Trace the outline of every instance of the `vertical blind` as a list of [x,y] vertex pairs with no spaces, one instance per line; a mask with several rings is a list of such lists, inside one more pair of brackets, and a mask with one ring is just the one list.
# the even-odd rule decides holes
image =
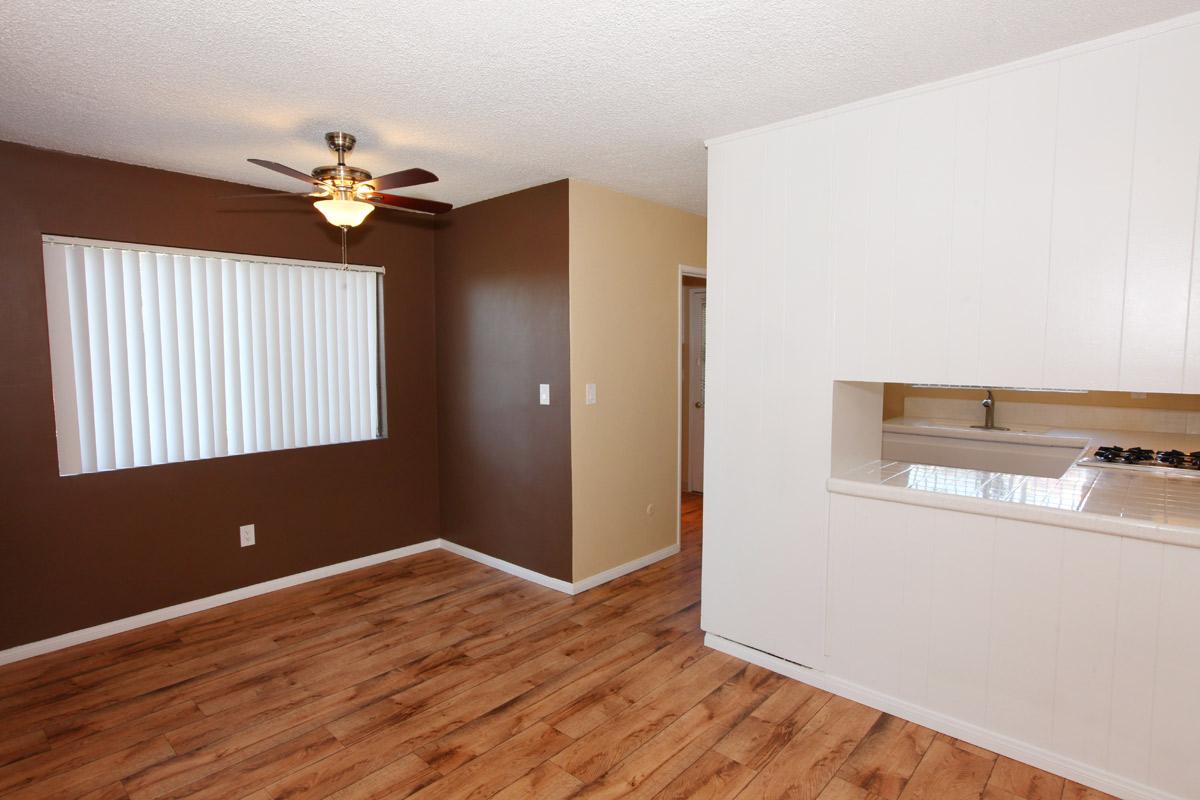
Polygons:
[[305,262],[270,261],[254,257],[46,237],[43,246],[60,473],[66,475],[374,438],[381,435],[380,395],[382,270]]

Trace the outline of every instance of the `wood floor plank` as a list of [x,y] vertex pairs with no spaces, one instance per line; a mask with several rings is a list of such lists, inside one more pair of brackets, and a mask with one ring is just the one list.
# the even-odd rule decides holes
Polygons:
[[661,686],[608,722],[596,728],[555,758],[555,763],[585,783],[594,781],[627,755],[650,739],[740,670],[743,666],[734,659],[719,653],[711,653],[687,669],[681,672],[669,683]]
[[1081,785],[1067,780],[1061,800],[1119,800],[1113,796]]
[[763,800],[813,800],[818,797],[859,742],[879,717],[881,712],[835,696],[769,761],[739,797],[748,800],[759,797]]
[[680,554],[571,597],[443,551],[428,552],[256,597],[0,668],[0,797],[129,800],[194,797],[240,800],[400,800],[407,797],[566,800],[713,798],[819,798],[823,800],[952,800],[983,795],[985,800],[1106,800],[1107,796],[750,665],[704,647],[699,622],[701,497],[684,495]]
[[1065,783],[1064,779],[1047,772],[1000,755],[996,761],[987,785],[988,790],[1006,792],[1024,800],[1059,800],[1063,797]]
[[714,746],[714,750],[756,771],[762,769],[812,718],[831,698],[830,694],[804,684],[792,681],[786,683],[729,732]]
[[978,800],[983,793],[995,762],[986,757],[949,744],[941,740],[934,740],[901,795],[902,800]]
[[383,767],[328,795],[328,800],[400,800],[431,784],[442,777],[440,773],[430,767],[416,755],[411,753],[394,760]]
[[884,713],[861,741],[837,773],[838,777],[886,800],[897,800],[934,739],[935,731]]
[[565,800],[574,796],[582,784],[576,778],[550,762],[545,761],[527,773],[494,796],[494,800],[527,800],[532,797],[541,800]]
[[[678,763],[681,773],[706,752],[725,732],[755,709],[781,681],[780,677],[752,665],[746,665],[733,676],[600,776],[579,793],[579,797],[594,800],[635,796],[651,797],[658,789],[650,790],[646,785],[651,776],[656,777],[665,787],[677,777],[663,773],[662,765]],[[689,750],[695,753],[684,763],[677,759],[678,755]]]
[[655,796],[655,800],[727,800],[734,797],[757,775],[756,771],[713,750],[709,750]]
[[538,723],[480,757],[413,795],[414,800],[479,800],[493,796],[567,746],[571,741],[568,737],[544,723]]

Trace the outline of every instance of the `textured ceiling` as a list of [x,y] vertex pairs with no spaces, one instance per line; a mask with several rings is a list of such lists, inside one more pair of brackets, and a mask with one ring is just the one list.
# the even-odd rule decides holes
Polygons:
[[244,162],[251,155],[307,169],[330,160],[320,138],[325,130],[348,129],[361,139],[352,162],[378,173],[418,165],[443,178],[420,194],[460,205],[563,177],[581,178],[702,214],[706,203],[703,139],[974,70],[1200,9],[1200,0],[834,0],[751,2],[732,0],[524,0],[465,2],[461,0],[260,0],[78,0],[5,0],[0,36],[0,139],[276,188],[297,189],[295,183]]

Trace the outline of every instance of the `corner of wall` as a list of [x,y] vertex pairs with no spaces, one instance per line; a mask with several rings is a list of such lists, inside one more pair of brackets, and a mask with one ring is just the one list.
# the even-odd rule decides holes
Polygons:
[[[569,179],[569,267],[573,577],[577,583],[635,562],[676,545],[679,484],[677,448],[680,414],[677,401],[679,301],[679,264],[703,265],[706,259],[706,223],[705,218],[580,180]],[[585,385],[596,384],[596,404],[586,403]]]

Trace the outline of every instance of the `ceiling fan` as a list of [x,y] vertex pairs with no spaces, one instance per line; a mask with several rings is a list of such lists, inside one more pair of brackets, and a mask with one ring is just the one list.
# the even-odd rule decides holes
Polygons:
[[355,147],[356,137],[346,132],[329,132],[324,135],[328,146],[337,156],[337,164],[317,167],[309,174],[275,162],[253,158],[247,160],[252,163],[308,183],[313,187],[309,192],[262,195],[279,197],[302,196],[318,198],[314,205],[330,223],[344,230],[359,225],[375,207],[388,208],[432,214],[444,213],[454,208],[451,204],[423,199],[387,194],[381,190],[420,185],[437,181],[437,176],[427,170],[415,168],[390,173],[375,178],[366,170],[345,164],[345,157]]

